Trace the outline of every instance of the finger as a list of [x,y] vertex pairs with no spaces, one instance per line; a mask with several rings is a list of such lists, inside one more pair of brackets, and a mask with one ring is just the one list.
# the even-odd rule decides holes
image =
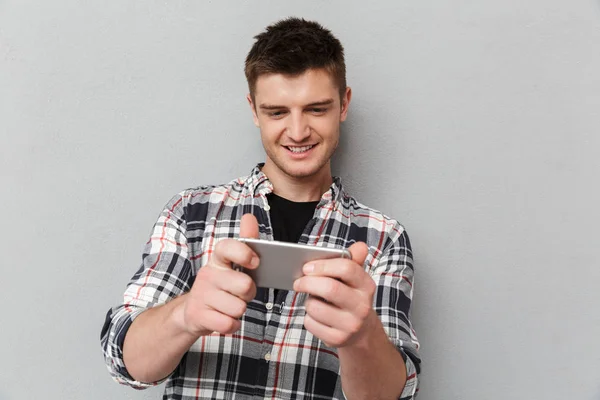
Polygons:
[[343,343],[345,339],[346,335],[342,332],[334,328],[325,325],[315,320],[309,315],[307,314],[304,319],[304,324],[305,328],[315,336],[325,343],[328,347],[337,347]]
[[250,269],[254,269],[258,267],[260,261],[258,256],[255,252],[251,250],[249,246],[234,239],[223,239],[217,243],[209,263],[213,267],[231,269],[232,263],[234,263]]
[[253,214],[244,214],[241,219],[240,224],[240,237],[245,238],[259,238],[259,229],[258,222],[256,218]]
[[306,313],[311,316],[314,320],[324,325],[337,329],[341,331],[354,333],[360,329],[360,322],[354,315],[331,304],[325,302],[313,297],[310,297],[306,300],[305,305]]
[[246,303],[250,302],[256,296],[256,287],[254,282],[250,276],[245,273],[232,270],[233,269],[226,268],[220,269],[220,268],[211,271],[208,275],[208,280],[215,288],[222,290],[242,299]]
[[297,292],[306,293],[313,296],[319,297],[327,301],[344,310],[351,310],[357,303],[360,299],[358,296],[358,292],[337,279],[323,276],[305,276],[295,280],[293,289]]
[[247,305],[245,301],[229,293],[222,291],[213,291],[210,296],[205,299],[205,304],[214,310],[232,318],[238,319],[243,315],[246,310]]
[[365,286],[366,279],[371,279],[361,266],[352,260],[337,258],[336,259],[320,260],[307,263],[303,268],[304,274],[308,276],[325,276],[341,280],[349,286],[355,288],[361,288]]
[[204,320],[202,326],[206,328],[206,330],[223,334],[230,334],[235,332],[239,330],[241,326],[241,322],[237,319],[231,317],[212,309],[206,309],[204,312]]
[[363,242],[356,242],[348,248],[352,256],[352,260],[356,263],[362,267],[363,266],[367,256],[368,256],[369,252],[368,246]]
[[236,296],[247,303],[256,297],[256,285],[250,276],[245,273],[236,271],[232,271],[235,275],[228,278],[221,279],[216,285],[223,290]]

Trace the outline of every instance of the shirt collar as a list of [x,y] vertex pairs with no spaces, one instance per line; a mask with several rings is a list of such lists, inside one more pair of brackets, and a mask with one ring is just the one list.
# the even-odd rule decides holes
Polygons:
[[[266,195],[273,192],[273,186],[266,175],[261,170],[265,163],[258,163],[252,170],[246,182],[246,186],[251,193],[255,193],[257,192]],[[336,205],[341,199],[343,195],[343,186],[340,178],[336,176],[333,177],[333,182],[328,190],[324,193],[318,206],[318,207],[333,201]]]

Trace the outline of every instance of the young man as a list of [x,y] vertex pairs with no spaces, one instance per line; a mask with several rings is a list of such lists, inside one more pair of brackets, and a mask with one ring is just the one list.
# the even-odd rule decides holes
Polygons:
[[[167,379],[164,399],[256,398],[335,399],[414,399],[419,368],[418,343],[410,322],[413,276],[412,253],[405,229],[396,221],[355,201],[343,190],[340,180],[331,176],[330,159],[338,144],[341,122],[345,121],[352,93],[345,80],[345,67],[342,44],[327,30],[315,22],[292,18],[275,23],[258,36],[246,59],[245,69],[250,91],[248,100],[267,155],[266,162],[255,167],[249,175],[224,185],[199,187],[181,192],[166,205],[147,244],[141,266],[126,289],[123,303],[109,311],[102,333],[102,344],[108,369],[117,381],[140,389]],[[251,237],[349,249],[353,259],[323,260],[304,266],[304,276],[295,281],[294,292],[257,287],[247,274],[232,269],[233,262],[248,268],[260,268],[260,260],[252,250],[235,237]]]

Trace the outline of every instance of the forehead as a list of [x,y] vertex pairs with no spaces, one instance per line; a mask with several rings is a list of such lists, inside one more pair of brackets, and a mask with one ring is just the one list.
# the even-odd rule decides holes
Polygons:
[[256,82],[255,91],[255,100],[257,104],[265,103],[286,105],[305,104],[331,98],[335,101],[339,100],[338,90],[331,76],[327,71],[320,69],[311,69],[299,75],[271,74],[267,74],[259,76]]

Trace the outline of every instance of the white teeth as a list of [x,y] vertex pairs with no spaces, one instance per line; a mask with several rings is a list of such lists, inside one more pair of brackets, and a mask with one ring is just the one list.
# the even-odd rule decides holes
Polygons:
[[288,146],[287,148],[291,151],[295,153],[301,153],[306,151],[310,149],[315,146],[294,147],[292,147]]

